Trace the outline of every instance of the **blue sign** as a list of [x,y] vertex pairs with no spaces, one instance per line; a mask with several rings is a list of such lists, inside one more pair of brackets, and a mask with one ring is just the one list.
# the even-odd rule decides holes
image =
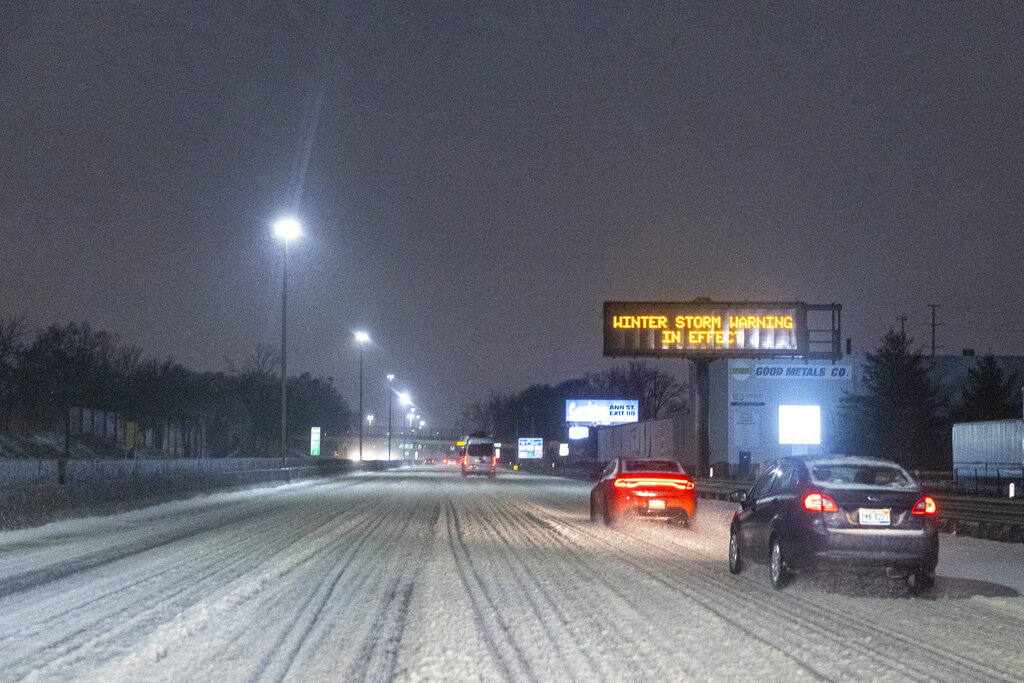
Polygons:
[[539,459],[543,457],[543,438],[519,438],[518,443],[518,457],[520,460],[525,459]]

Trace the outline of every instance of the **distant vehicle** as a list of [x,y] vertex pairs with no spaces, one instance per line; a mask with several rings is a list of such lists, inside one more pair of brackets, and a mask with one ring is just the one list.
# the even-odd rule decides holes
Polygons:
[[742,571],[747,560],[768,563],[771,585],[777,589],[784,587],[794,571],[806,568],[870,566],[885,567],[890,575],[903,576],[913,594],[933,587],[938,556],[937,506],[933,498],[923,493],[918,483],[899,465],[882,459],[836,456],[817,458],[784,458],[770,465],[748,491],[733,491],[729,498],[742,506],[733,516],[730,529],[729,568],[734,575]]
[[654,460],[617,458],[609,462],[590,495],[590,517],[593,522],[600,520],[607,524],[611,524],[625,516],[674,520],[684,524],[690,524],[695,514],[694,483],[679,463],[671,460]]
[[470,475],[485,475],[492,479],[496,477],[497,465],[497,458],[493,439],[486,437],[466,437],[464,446],[460,449],[461,461],[461,473],[464,478]]

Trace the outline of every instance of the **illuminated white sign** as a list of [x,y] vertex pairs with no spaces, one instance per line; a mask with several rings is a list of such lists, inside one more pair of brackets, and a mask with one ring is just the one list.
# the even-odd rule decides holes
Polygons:
[[559,443],[559,456],[569,456],[569,443]]
[[637,422],[638,418],[639,408],[637,400],[589,400],[571,399],[566,401],[566,422],[572,424],[592,425],[613,424]]
[[590,432],[590,428],[586,426],[571,426],[568,431],[569,439],[574,440],[586,439],[589,438]]
[[518,459],[539,459],[543,457],[543,438],[518,438]]
[[821,432],[820,405],[779,405],[779,444],[816,445],[821,443]]

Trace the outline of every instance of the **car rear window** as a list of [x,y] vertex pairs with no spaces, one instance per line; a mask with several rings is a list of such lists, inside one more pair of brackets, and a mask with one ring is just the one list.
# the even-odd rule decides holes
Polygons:
[[467,454],[471,456],[485,456],[489,457],[493,456],[494,450],[493,444],[487,443],[478,443],[476,444],[469,444],[467,447]]
[[917,486],[901,468],[894,466],[871,464],[820,463],[811,466],[811,478],[817,484],[829,486],[863,486],[904,489]]
[[625,471],[630,472],[662,472],[681,473],[683,471],[680,465],[674,461],[646,460],[632,460],[625,463]]

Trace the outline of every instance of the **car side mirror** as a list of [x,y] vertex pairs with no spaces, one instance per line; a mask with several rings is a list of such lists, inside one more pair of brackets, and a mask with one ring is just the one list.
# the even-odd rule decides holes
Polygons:
[[741,503],[746,503],[748,499],[747,491],[743,490],[734,490],[729,495],[729,500],[733,502]]

